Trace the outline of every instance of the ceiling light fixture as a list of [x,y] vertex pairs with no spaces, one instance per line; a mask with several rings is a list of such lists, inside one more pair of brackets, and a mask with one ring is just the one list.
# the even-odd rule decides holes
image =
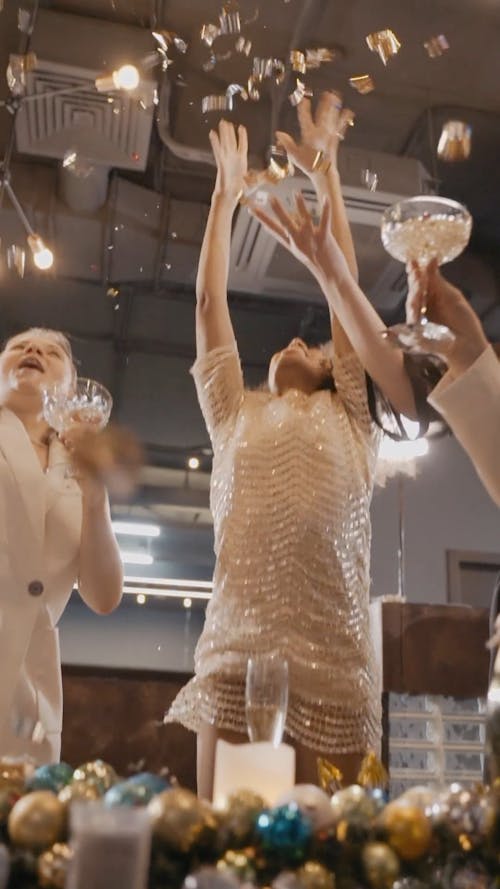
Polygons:
[[136,598],[137,604],[142,605],[146,604],[146,595],[142,593],[139,593]]
[[52,267],[54,260],[54,256],[52,252],[44,243],[40,236],[34,230],[27,217],[25,212],[16,195],[11,185],[8,177],[4,175],[2,182],[5,190],[16,212],[19,219],[26,231],[28,244],[32,252],[34,264],[41,270],[47,270]]
[[199,458],[195,456],[191,456],[188,460],[188,465],[189,469],[194,470],[195,470],[199,469],[200,465],[200,460]]
[[54,256],[51,250],[47,247],[45,245],[40,237],[36,235],[28,235],[27,240],[33,256],[34,265],[41,270],[47,270],[52,267],[54,260]]
[[104,74],[96,78],[94,82],[96,88],[98,92],[109,92],[114,90],[133,91],[139,86],[140,80],[140,75],[136,66],[130,64],[126,64],[115,70],[109,75]]
[[190,609],[192,605],[192,599],[188,597],[185,597],[183,601],[183,605],[185,609]]
[[154,538],[159,537],[162,529],[157,525],[138,523],[123,521],[113,521],[112,526],[115,534],[120,535],[135,536],[139,537]]

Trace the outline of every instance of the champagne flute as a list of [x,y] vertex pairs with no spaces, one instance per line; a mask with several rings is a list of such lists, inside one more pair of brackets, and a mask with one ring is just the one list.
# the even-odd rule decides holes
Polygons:
[[[472,225],[472,217],[464,206],[447,198],[425,195],[410,198],[394,204],[383,213],[381,223],[381,236],[383,244],[388,253],[406,265],[413,260],[426,267],[432,259],[436,259],[439,265],[449,262],[461,254],[469,241]],[[453,342],[454,336],[446,326],[430,322],[427,318],[425,304],[420,319],[414,324],[398,324],[383,333],[404,351],[419,354],[433,354],[433,347]]]
[[247,725],[249,737],[252,742],[264,741],[272,743],[276,748],[281,743],[285,726],[288,703],[288,663],[277,653],[251,656],[247,664],[245,705]]

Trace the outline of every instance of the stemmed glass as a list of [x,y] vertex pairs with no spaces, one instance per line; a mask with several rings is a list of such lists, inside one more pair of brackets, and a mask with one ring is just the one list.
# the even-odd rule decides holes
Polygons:
[[[459,203],[439,196],[417,196],[399,202],[391,206],[383,213],[381,223],[381,238],[386,251],[396,259],[406,264],[414,260],[424,267],[434,258],[441,265],[454,259],[461,254],[469,241],[472,225],[472,217],[466,208]],[[447,327],[428,321],[425,305],[419,320],[414,324],[397,324],[383,334],[405,351],[422,354],[432,354],[434,345],[453,342],[453,334]]]
[[288,663],[277,652],[265,655],[257,655],[249,658],[247,667],[245,704],[247,725],[250,741],[255,742],[264,741],[272,743],[277,748],[282,740],[286,719],[288,703]]
[[[47,423],[61,436],[68,433],[71,429],[77,426],[86,426],[96,432],[101,431],[108,423],[113,403],[111,394],[103,385],[94,380],[86,378],[78,378],[72,392],[68,394],[67,388],[57,384],[44,390],[43,397],[43,416]],[[65,475],[66,479],[75,476],[71,469],[67,469]]]

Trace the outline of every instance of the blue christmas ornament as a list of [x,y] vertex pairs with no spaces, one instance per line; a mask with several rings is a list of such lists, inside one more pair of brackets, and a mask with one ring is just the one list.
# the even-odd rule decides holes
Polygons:
[[113,785],[105,794],[102,801],[106,807],[111,808],[119,806],[135,807],[144,806],[148,804],[152,797],[156,795],[152,789],[142,784],[133,783],[129,780]]
[[73,774],[73,768],[65,762],[59,762],[41,766],[35,770],[26,783],[26,790],[31,791],[48,790],[57,794],[61,790],[71,781]]
[[172,787],[172,783],[165,778],[148,772],[142,772],[137,774],[136,774],[128,779],[128,784],[139,785],[149,788],[154,795]]
[[302,859],[313,831],[310,819],[302,813],[296,803],[291,803],[262,813],[258,816],[256,824],[256,833],[260,840],[262,848],[265,852],[283,855],[298,860]]

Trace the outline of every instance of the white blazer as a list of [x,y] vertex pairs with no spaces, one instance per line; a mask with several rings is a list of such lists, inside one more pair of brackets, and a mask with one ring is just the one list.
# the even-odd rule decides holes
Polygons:
[[500,362],[490,345],[479,357],[469,369],[454,379],[448,372],[433,390],[428,400],[444,418],[470,457],[482,482],[495,503],[500,507]]
[[59,761],[62,721],[62,684],[57,624],[67,603],[78,574],[82,513],[81,491],[76,480],[64,478],[64,464],[68,464],[67,452],[56,438],[49,445],[49,469],[44,473],[22,422],[8,409],[0,407],[0,755],[30,755],[39,763]]

